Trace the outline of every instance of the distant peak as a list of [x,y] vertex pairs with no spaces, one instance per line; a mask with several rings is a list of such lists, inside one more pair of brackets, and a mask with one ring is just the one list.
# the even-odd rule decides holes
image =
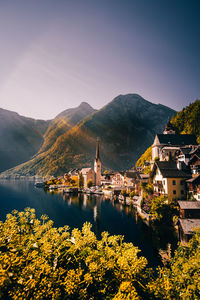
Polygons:
[[81,102],[79,106],[79,107],[84,108],[92,108],[91,105],[86,102]]

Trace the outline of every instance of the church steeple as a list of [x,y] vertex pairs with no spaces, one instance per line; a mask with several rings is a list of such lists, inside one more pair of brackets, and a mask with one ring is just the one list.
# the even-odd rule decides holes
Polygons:
[[96,159],[95,157],[96,160],[100,160],[99,149],[99,138],[97,138],[96,145]]
[[101,184],[101,161],[100,157],[99,144],[99,138],[97,138],[96,145],[96,156],[94,162],[94,166],[95,178],[95,182],[97,186],[100,186]]

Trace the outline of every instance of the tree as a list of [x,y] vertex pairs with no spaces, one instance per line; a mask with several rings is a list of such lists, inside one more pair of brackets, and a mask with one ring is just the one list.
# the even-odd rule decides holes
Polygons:
[[76,185],[76,181],[73,179],[72,178],[70,182],[72,186]]
[[91,188],[93,184],[92,180],[88,180],[87,183],[87,187],[90,188]]
[[175,202],[167,203],[167,199],[166,196],[161,195],[161,196],[154,197],[151,199],[150,208],[150,213],[152,217],[153,220],[165,222],[163,223],[168,224],[170,225],[173,221],[173,216],[178,215],[178,210],[177,205]]
[[81,172],[79,175],[79,188],[83,188],[84,186],[84,178]]
[[150,282],[148,286],[157,298],[162,299],[175,299],[179,300],[186,299],[200,299],[200,284],[199,280],[200,276],[200,229],[198,229],[193,237],[187,245],[180,244],[178,248],[175,252],[175,254],[171,261],[170,267],[158,268],[158,277]]

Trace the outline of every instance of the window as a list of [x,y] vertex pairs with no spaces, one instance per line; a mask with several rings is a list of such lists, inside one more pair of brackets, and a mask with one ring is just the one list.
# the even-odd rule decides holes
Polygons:
[[176,194],[176,190],[173,190],[173,194],[175,195]]
[[176,185],[176,180],[173,180],[172,183],[174,185]]
[[165,185],[165,180],[163,180],[163,185]]
[[181,180],[180,183],[182,185],[184,185],[184,180]]
[[181,190],[181,194],[184,195],[184,190]]

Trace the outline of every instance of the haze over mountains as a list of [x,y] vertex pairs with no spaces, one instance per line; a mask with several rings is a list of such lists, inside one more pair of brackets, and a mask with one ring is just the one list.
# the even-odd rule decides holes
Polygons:
[[50,121],[36,120],[32,119],[21,116],[14,112],[3,109],[0,109],[0,171],[8,169],[27,160],[38,151],[41,146],[43,142],[43,135],[47,129]]
[[64,173],[71,168],[79,168],[93,165],[95,150],[96,138],[100,137],[100,146],[103,168],[117,170],[131,168],[138,158],[152,142],[156,133],[162,131],[168,119],[177,112],[167,107],[159,104],[154,104],[144,99],[140,96],[136,94],[128,94],[126,95],[120,95],[114,99],[100,110],[96,111],[88,104],[84,102],[77,108],[64,111],[48,124],[48,128],[41,139],[43,139],[43,144],[34,148],[36,149],[34,157],[29,161],[3,173],[4,176],[17,175],[36,175],[34,174],[44,175],[48,174],[53,175],[59,175]]

